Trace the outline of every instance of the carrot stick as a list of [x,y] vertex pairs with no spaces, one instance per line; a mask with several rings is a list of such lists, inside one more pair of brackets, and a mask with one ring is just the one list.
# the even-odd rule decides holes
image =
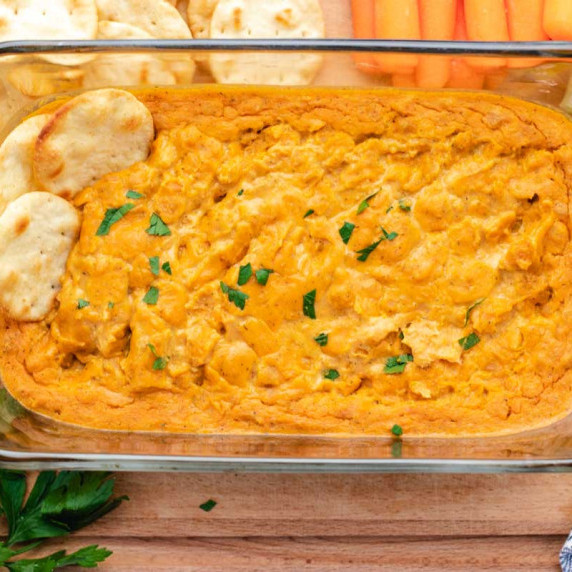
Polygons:
[[[374,9],[374,0],[351,0],[351,5],[354,37],[361,39],[375,39]],[[367,53],[357,53],[352,55],[358,69],[367,73],[381,73],[376,64],[373,54]]]
[[[415,40],[421,39],[418,4],[416,0],[375,0],[375,27],[376,37],[382,39],[404,39]],[[418,56],[414,54],[380,54],[376,56],[376,61],[381,69],[388,73],[406,74],[411,73],[418,63]]]
[[569,0],[545,0],[543,23],[544,30],[552,40],[568,41],[572,39],[572,2]]
[[[453,40],[456,22],[457,0],[419,0],[421,31],[421,37],[425,40]],[[419,63],[416,73],[416,79],[418,87],[433,88],[442,88],[447,84],[450,74],[450,58],[439,56],[423,56],[419,58]]]
[[[548,35],[544,32],[543,23],[544,0],[506,0],[506,4],[508,15],[509,34],[511,41],[545,41],[549,39]],[[509,67],[519,68],[526,67],[532,67],[542,62],[540,60],[532,58],[513,58],[508,61]]]
[[[493,41],[509,41],[509,35],[504,0],[464,0],[466,19],[467,33],[469,41],[480,41],[484,42]],[[497,68],[505,66],[507,63],[506,59],[488,58],[471,58],[470,62],[474,67],[487,68]]]

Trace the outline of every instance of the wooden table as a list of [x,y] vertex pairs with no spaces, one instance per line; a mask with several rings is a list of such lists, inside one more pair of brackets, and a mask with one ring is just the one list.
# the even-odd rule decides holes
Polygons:
[[[129,495],[132,500],[65,543],[68,548],[96,542],[115,551],[101,571],[198,571],[202,572],[374,571],[447,570],[464,571],[499,570],[558,571],[558,553],[572,524],[572,474],[484,475],[304,475],[138,473],[117,475],[117,491]],[[210,498],[218,502],[209,514],[199,509],[199,505]]]

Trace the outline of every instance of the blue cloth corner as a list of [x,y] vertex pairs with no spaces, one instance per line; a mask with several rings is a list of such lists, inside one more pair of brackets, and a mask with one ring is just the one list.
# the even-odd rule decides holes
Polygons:
[[562,572],[572,572],[572,531],[568,537],[564,545],[561,550],[560,555],[560,563]]

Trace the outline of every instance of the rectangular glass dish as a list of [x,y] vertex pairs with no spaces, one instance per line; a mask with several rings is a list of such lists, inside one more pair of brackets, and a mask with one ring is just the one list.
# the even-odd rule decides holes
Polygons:
[[[101,431],[62,424],[25,410],[2,389],[0,395],[0,467],[28,469],[49,468],[87,468],[103,470],[180,470],[199,471],[236,470],[280,472],[366,472],[423,472],[572,471],[572,415],[543,429],[500,437],[450,438],[316,436],[312,435],[214,435]],[[486,69],[479,89],[519,97],[571,113],[572,44],[559,42],[486,44],[459,42],[329,40],[165,41],[13,42],[0,44],[0,141],[29,113],[51,101],[86,90],[113,86],[135,88],[166,85],[149,74],[149,83],[121,83],[112,72],[134,58],[153,58],[181,71],[177,86],[200,86],[215,82],[204,63],[214,55],[233,53],[245,57],[247,65],[258,68],[257,76],[270,78],[268,82],[290,86],[296,82],[273,72],[291,62],[294,67],[306,53],[321,54],[323,62],[311,85],[341,88],[366,87],[382,90],[391,85],[392,76],[356,68],[356,53],[366,59],[393,52],[407,52],[430,59],[448,57],[458,62],[470,61],[472,68]],[[190,60],[198,62],[194,77],[185,75]],[[499,67],[493,63],[500,58],[511,62],[508,67]]]

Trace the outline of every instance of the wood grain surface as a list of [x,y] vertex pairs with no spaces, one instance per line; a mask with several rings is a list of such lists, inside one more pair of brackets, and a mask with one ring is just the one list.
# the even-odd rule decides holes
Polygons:
[[[49,549],[98,543],[115,551],[101,571],[229,571],[308,571],[449,570],[464,571],[501,570],[559,571],[558,553],[572,525],[572,474],[488,475],[323,475],[127,473],[117,475],[117,492],[132,499],[108,516],[63,543],[53,542]],[[211,498],[218,503],[208,514],[198,506]]]

